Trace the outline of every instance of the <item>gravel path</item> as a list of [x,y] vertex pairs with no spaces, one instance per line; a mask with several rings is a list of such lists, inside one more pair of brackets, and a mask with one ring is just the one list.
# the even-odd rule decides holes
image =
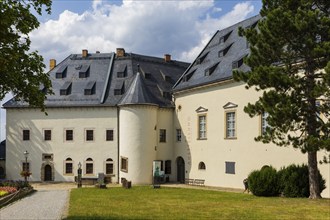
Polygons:
[[0,210],[0,219],[3,220],[17,219],[21,220],[36,219],[45,220],[62,219],[63,215],[66,212],[67,204],[69,197],[69,190],[40,190],[16,202],[5,207]]

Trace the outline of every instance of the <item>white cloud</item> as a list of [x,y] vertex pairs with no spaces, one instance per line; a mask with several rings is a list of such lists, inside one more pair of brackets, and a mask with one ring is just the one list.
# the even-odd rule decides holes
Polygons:
[[221,8],[215,6],[214,1],[130,1],[124,0],[121,5],[112,4],[106,1],[98,0],[94,0],[92,3],[93,10],[78,14],[67,10],[61,13],[57,20],[49,20],[41,24],[40,28],[31,34],[32,46],[31,50],[37,50],[44,56],[46,65],[50,59],[54,58],[60,61],[72,53],[80,53],[82,49],[87,49],[91,52],[99,51],[104,52],[112,52],[118,47],[123,47],[128,52],[138,53],[155,56],[162,56],[166,53],[172,54],[173,58],[187,61],[191,61],[195,58],[211,37],[217,30],[238,22],[249,16],[254,10],[252,4],[248,2],[237,4],[229,13],[217,18],[213,15],[204,15],[208,13],[214,13],[219,14]]

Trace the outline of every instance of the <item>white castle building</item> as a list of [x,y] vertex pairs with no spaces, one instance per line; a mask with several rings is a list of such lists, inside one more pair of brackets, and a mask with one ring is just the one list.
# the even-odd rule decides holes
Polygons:
[[[242,110],[248,102],[255,102],[260,94],[253,90],[246,90],[243,83],[232,81],[232,70],[238,68],[245,71],[250,70],[243,62],[243,58],[250,52],[246,39],[238,36],[238,27],[255,27],[260,17],[256,16],[224,29],[217,31],[192,64],[172,60],[169,54],[162,59],[125,52],[121,47],[114,53],[89,53],[84,49],[81,54],[72,54],[56,66],[56,60],[51,60],[49,72],[55,94],[48,96],[46,103],[48,115],[13,99],[4,105],[7,112],[6,167],[6,179],[21,179],[20,172],[26,162],[23,153],[26,149],[29,153],[27,166],[32,173],[30,181],[73,181],[77,175],[78,162],[82,163],[83,177],[96,178],[99,173],[104,173],[111,181],[120,183],[123,177],[135,184],[152,184],[153,161],[160,161],[162,171],[169,182],[184,182],[185,178],[206,180],[204,185],[237,188],[243,188],[243,180],[252,171],[266,165],[271,165],[278,169],[286,165],[307,163],[307,156],[296,149],[255,142],[254,137],[258,136],[267,125],[265,117],[251,118]],[[327,163],[318,166],[326,182],[326,187],[321,196],[329,197],[330,168]],[[323,157],[324,152],[320,152],[319,158]]]

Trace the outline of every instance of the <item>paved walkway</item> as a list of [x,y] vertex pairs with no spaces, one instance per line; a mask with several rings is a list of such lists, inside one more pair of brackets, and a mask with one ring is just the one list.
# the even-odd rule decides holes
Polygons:
[[69,189],[54,189],[56,188],[50,189],[38,189],[38,191],[16,202],[5,207],[0,210],[0,220],[9,220],[13,219],[20,220],[36,219],[49,220],[55,220],[61,219],[66,216],[67,212],[68,203],[69,195]]

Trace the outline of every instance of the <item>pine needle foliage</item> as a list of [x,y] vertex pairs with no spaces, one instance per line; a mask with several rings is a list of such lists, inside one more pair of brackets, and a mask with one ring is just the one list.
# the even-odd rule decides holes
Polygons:
[[[292,146],[308,154],[309,180],[311,193],[309,198],[320,198],[317,167],[318,162],[317,151],[330,151],[330,48],[330,1],[326,0],[263,0],[263,5],[260,13],[262,17],[258,24],[257,28],[240,29],[240,34],[246,37],[250,45],[250,55],[244,60],[251,69],[248,73],[234,71],[234,80],[246,82],[246,89],[253,88],[258,91],[262,91],[261,96],[255,103],[249,103],[244,110],[251,118],[265,112],[269,114],[267,121],[269,125],[264,133],[254,139],[267,143],[272,142],[279,146]],[[324,157],[322,162],[329,162],[330,158]]]

